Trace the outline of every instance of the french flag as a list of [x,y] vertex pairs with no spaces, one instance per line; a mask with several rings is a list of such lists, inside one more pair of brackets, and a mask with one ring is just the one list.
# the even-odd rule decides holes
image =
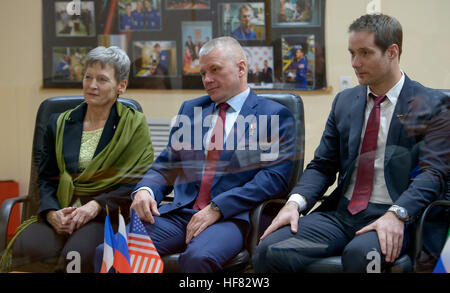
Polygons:
[[131,273],[131,269],[130,264],[128,247],[127,240],[126,228],[125,223],[123,216],[119,212],[119,227],[117,235],[116,243],[114,251],[114,257],[113,266],[117,272],[122,273]]
[[104,244],[103,259],[101,268],[100,273],[108,273],[110,269],[113,265],[114,260],[115,240],[115,239],[112,227],[110,221],[109,215],[108,213],[105,219],[104,236]]

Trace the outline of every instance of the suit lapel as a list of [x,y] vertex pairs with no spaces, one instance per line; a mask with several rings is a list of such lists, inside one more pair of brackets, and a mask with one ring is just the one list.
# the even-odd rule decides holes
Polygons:
[[95,152],[94,157],[98,155],[107,145],[110,141],[114,134],[120,119],[120,118],[117,112],[116,105],[117,104],[114,104],[111,109],[107,122],[106,122],[101,136]]
[[[394,145],[400,145],[400,140],[404,138],[405,133],[401,119],[407,113],[408,109],[408,103],[409,99],[413,96],[413,89],[410,85],[411,81],[405,74],[405,81],[397,101],[391,121],[386,142],[386,146]],[[393,152],[391,151],[385,153],[385,166],[391,158]],[[390,149],[387,146],[386,150]]]
[[63,137],[63,154],[66,165],[67,171],[72,174],[78,173],[78,165],[81,142],[81,139],[83,127],[83,118],[85,114],[87,108],[87,104],[83,104],[82,106],[72,112],[68,121],[66,121],[65,126]]
[[[250,124],[257,122],[252,120],[253,121],[247,120],[251,123],[245,123],[244,131],[241,131],[238,126],[238,118],[234,124],[232,130],[227,138],[227,144],[235,144],[231,146],[227,147],[232,150],[237,148],[238,142],[242,142],[240,141],[245,139],[248,136]],[[252,90],[243,105],[239,114],[239,116],[245,120],[252,116],[256,117],[256,112],[255,108],[257,104],[257,97]],[[234,135],[234,137],[231,137],[232,132]],[[242,123],[243,121],[239,122]]]
[[201,146],[202,151],[197,153],[200,153],[201,157],[202,160],[206,160],[205,152],[206,150],[205,146],[210,143],[205,139],[207,139],[207,135],[213,121],[212,120],[212,116],[211,116],[214,110],[215,103],[211,101],[211,103],[210,103],[204,107],[202,107],[202,114],[201,121],[194,120],[194,126],[195,128],[195,124],[199,123],[202,125],[199,127],[198,125],[196,129],[200,129],[201,126],[202,133],[202,137]]
[[359,146],[361,141],[361,134],[363,127],[365,115],[365,110],[367,99],[367,86],[362,86],[360,92],[356,98],[355,102],[352,104],[351,109],[350,118],[351,116],[350,124],[349,141],[348,140],[350,158],[352,162],[358,155]]

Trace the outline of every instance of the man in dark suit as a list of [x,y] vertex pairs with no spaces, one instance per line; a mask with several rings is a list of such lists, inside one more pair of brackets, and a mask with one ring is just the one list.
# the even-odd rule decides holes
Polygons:
[[[255,272],[270,272],[301,271],[314,261],[328,256],[342,255],[343,270],[347,272],[365,272],[373,268],[381,270],[394,261],[407,248],[409,235],[408,230],[425,206],[445,193],[446,179],[449,169],[449,126],[448,121],[449,97],[409,79],[400,68],[399,63],[402,47],[402,27],[393,17],[378,14],[363,16],[353,22],[349,28],[348,48],[351,56],[351,61],[360,85],[339,93],[334,100],[319,147],[289,199],[263,235],[253,259]],[[317,211],[307,214],[333,183],[336,177],[339,172],[337,187],[324,201]],[[414,100],[419,100],[425,105],[418,114],[409,104]],[[380,260],[374,267],[368,266],[375,258]],[[412,125],[422,125],[412,132]],[[419,170],[414,178],[410,175]],[[299,213],[306,214],[300,218]]]
[[[251,91],[247,84],[247,64],[245,54],[237,41],[229,36],[210,40],[200,50],[200,72],[205,89],[208,95],[184,102],[181,107],[175,124],[170,133],[168,146],[160,155],[135,189],[132,206],[142,220],[159,253],[163,255],[180,253],[179,264],[183,272],[210,272],[220,270],[225,262],[237,254],[244,246],[249,224],[249,211],[259,203],[267,199],[287,192],[288,180],[293,164],[295,135],[294,130],[295,121],[290,111],[280,104],[260,97]],[[173,189],[174,198],[173,203],[158,205]]]
[[264,67],[262,71],[262,75],[261,82],[269,83],[273,83],[273,71],[271,67],[269,67],[268,62],[267,60],[264,60]]

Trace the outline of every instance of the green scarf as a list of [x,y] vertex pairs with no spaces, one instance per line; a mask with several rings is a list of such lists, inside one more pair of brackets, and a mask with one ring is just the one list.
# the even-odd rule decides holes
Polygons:
[[[92,160],[84,171],[78,177],[73,178],[66,169],[65,163],[62,151],[63,147],[63,136],[66,121],[70,119],[71,112],[82,105],[63,113],[58,117],[57,124],[55,150],[57,163],[60,173],[59,183],[56,195],[61,208],[68,207],[73,198],[73,194],[80,196],[94,196],[118,184],[131,182],[146,172],[153,161],[154,156],[153,149],[150,138],[150,132],[144,115],[132,108],[125,106],[117,101],[115,105],[120,119],[113,137],[106,147],[96,156]],[[12,263],[11,252],[13,243],[19,234],[27,227],[31,224],[37,222],[37,216],[33,216],[24,222],[18,227],[16,234],[8,244],[7,248],[0,261],[0,272],[5,272],[9,271]]]

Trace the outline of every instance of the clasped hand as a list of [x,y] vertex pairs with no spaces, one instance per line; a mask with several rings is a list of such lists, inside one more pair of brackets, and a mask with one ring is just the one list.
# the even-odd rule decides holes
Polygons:
[[101,210],[101,206],[94,200],[93,200],[78,208],[69,207],[54,211],[47,212],[47,220],[52,226],[58,234],[71,234],[78,229],[90,221],[94,218],[99,214]]

